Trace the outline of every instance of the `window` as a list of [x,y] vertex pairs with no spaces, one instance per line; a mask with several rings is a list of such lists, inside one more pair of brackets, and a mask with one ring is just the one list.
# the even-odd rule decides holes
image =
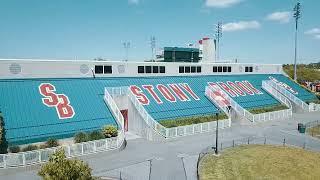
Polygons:
[[112,66],[104,66],[104,74],[112,74]]
[[97,66],[95,66],[95,74],[103,74],[103,66],[101,65]]
[[228,71],[226,72],[231,72],[231,66],[228,66]]
[[151,66],[145,66],[145,72],[147,73],[151,73]]
[[222,72],[222,66],[218,66],[218,72]]
[[227,72],[227,67],[225,66],[223,66],[223,72]]
[[138,73],[144,73],[144,66],[138,66]]
[[197,73],[201,73],[201,66],[197,66]]
[[160,73],[165,73],[165,66],[160,66]]
[[191,68],[191,73],[195,73],[196,72],[196,68],[197,67],[193,66]]
[[246,66],[245,68],[245,72],[253,72],[253,67],[251,65],[250,67]]
[[153,73],[159,73],[159,66],[153,66],[153,67],[152,70],[153,68]]
[[213,72],[218,72],[217,66],[213,66]]
[[186,66],[185,69],[185,73],[190,73],[190,66]]
[[184,66],[179,66],[179,73],[184,73]]

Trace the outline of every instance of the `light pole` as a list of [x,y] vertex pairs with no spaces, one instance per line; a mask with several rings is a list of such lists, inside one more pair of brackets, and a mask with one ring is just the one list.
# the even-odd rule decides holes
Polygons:
[[218,22],[218,24],[216,26],[216,30],[215,35],[217,42],[217,47],[219,47],[215,49],[217,49],[216,54],[217,59],[215,60],[219,60],[220,56],[220,39],[222,36],[222,22]]
[[297,81],[297,39],[298,25],[298,21],[301,16],[301,6],[300,2],[297,2],[297,3],[294,8],[294,12],[293,16],[295,19],[295,47],[294,64],[294,81]]
[[216,141],[215,150],[215,154],[218,154],[218,127],[219,129],[218,117],[219,113],[218,112],[214,115],[216,115]]

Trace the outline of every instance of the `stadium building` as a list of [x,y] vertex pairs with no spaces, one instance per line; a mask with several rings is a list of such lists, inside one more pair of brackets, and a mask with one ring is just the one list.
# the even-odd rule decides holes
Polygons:
[[[125,139],[127,133],[131,133],[152,140],[162,140],[204,132],[211,131],[216,128],[215,118],[219,118],[219,128],[226,128],[232,126],[233,121],[246,120],[254,123],[266,121],[278,118],[287,118],[291,116],[293,111],[320,111],[319,105],[313,103],[317,97],[293,81],[284,73],[281,64],[218,63],[213,60],[214,53],[204,52],[201,62],[141,62],[64,60],[1,59],[0,64],[0,108],[3,118],[7,141],[11,145],[20,145],[45,141],[49,138],[63,139],[73,137],[76,132],[89,132],[100,129],[105,125],[117,125],[120,134],[119,138]],[[206,122],[200,121],[194,124],[187,124],[180,126],[165,126],[166,122],[182,121],[200,117],[212,119]],[[210,48],[203,47],[203,52]],[[118,144],[124,142],[119,140]]]

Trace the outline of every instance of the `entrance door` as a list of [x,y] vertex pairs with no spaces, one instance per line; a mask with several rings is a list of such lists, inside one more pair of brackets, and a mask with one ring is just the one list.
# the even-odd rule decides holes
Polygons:
[[120,110],[121,113],[124,119],[124,129],[126,133],[128,130],[128,109],[124,109],[126,110]]

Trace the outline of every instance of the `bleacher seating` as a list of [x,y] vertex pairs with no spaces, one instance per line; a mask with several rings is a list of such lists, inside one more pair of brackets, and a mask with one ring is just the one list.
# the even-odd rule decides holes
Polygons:
[[[114,87],[135,85],[139,87],[148,98],[151,104],[144,106],[154,119],[157,121],[182,117],[213,114],[219,111],[205,96],[204,92],[208,82],[212,82],[241,81],[246,80],[264,94],[253,96],[249,95],[236,97],[233,99],[245,108],[261,107],[271,105],[279,104],[279,102],[261,88],[262,80],[269,80],[269,75],[254,75],[232,75],[200,76],[158,77],[121,78],[69,79],[37,79],[15,80],[0,80],[0,109],[4,116],[7,140],[12,144],[20,144],[40,141],[44,141],[50,137],[64,138],[73,136],[75,132],[84,131],[90,131],[100,129],[102,125],[111,124],[116,125],[116,121],[103,101],[104,87]],[[166,101],[157,88],[154,89],[161,99],[163,103],[158,105],[153,98],[142,86],[147,84],[155,86],[158,84],[168,85],[174,83],[188,83],[200,100],[195,100],[184,90],[192,101],[180,101],[172,102]],[[75,113],[74,117],[69,119],[59,119],[55,108],[45,106],[42,102],[43,97],[39,92],[39,85],[42,83],[52,83],[56,88],[56,92],[67,95],[74,109]],[[281,81],[285,82],[299,92],[298,97],[304,100],[314,99],[315,96],[289,80],[288,78],[282,75],[270,75]]]

